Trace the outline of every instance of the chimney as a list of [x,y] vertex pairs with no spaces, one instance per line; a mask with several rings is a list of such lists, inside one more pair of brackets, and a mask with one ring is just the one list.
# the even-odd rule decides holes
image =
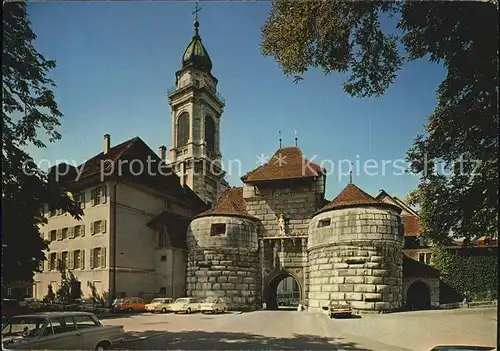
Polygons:
[[166,147],[163,145],[162,144],[159,148],[159,156],[162,161],[165,161],[166,159]]
[[105,134],[104,137],[104,154],[107,154],[109,152],[110,148],[110,136],[109,134]]

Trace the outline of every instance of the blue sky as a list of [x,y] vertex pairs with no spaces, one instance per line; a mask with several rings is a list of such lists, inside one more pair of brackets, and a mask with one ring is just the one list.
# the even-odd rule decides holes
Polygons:
[[[441,66],[423,61],[407,64],[385,95],[379,98],[363,99],[351,98],[343,92],[339,75],[324,76],[320,70],[311,70],[298,85],[284,76],[272,57],[262,57],[259,50],[261,26],[265,23],[270,6],[269,2],[201,2],[200,34],[213,62],[213,73],[219,80],[219,90],[226,99],[226,107],[222,118],[221,139],[223,162],[239,159],[244,174],[257,166],[257,155],[272,155],[278,147],[278,130],[282,130],[283,146],[293,146],[294,130],[298,132],[299,144],[305,155],[326,166],[331,174],[327,181],[327,198],[332,199],[348,182],[348,176],[340,177],[337,171],[340,160],[360,161],[361,168],[354,172],[354,183],[374,195],[382,188],[402,198],[418,184],[418,177],[411,175],[393,175],[400,170],[387,164],[384,175],[381,164],[383,160],[392,161],[403,159],[417,134],[422,133],[426,118],[433,111],[436,101],[435,92],[445,73]],[[68,160],[80,163],[100,152],[103,146],[103,134],[110,133],[112,146],[139,135],[155,152],[160,144],[170,147],[171,125],[170,109],[166,99],[167,90],[175,83],[174,72],[180,68],[181,55],[193,36],[193,2],[39,2],[29,4],[28,9],[33,29],[37,35],[36,47],[46,58],[57,60],[57,67],[51,74],[58,86],[55,90],[57,100],[64,115],[61,128],[62,139],[44,149],[30,150],[35,160],[53,164],[58,160]],[[374,159],[380,166],[368,170],[379,175],[367,175],[362,168],[366,159]],[[238,170],[234,167],[227,178],[231,185],[240,185]]]

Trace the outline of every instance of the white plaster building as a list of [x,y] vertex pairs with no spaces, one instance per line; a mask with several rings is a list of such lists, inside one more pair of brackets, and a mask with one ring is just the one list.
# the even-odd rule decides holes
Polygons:
[[[66,213],[44,208],[47,223],[41,228],[42,235],[50,242],[42,272],[35,274],[33,296],[43,298],[47,293],[49,283],[57,291],[60,278],[56,262],[60,258],[79,280],[84,296],[89,296],[90,290],[88,283],[94,284],[99,293],[109,292],[111,296],[142,296],[147,299],[154,296],[169,296],[176,297],[185,295],[185,227],[192,216],[207,207],[189,188],[183,188],[174,172],[165,175],[157,174],[134,173],[134,168],[127,160],[151,161],[152,165],[163,165],[167,174],[169,169],[164,161],[158,156],[138,137],[110,148],[110,136],[106,134],[104,150],[80,166],[58,165],[59,171],[65,166],[70,172],[64,177],[75,200],[83,211],[85,215],[79,220]],[[163,146],[160,150],[161,157],[165,155]]]

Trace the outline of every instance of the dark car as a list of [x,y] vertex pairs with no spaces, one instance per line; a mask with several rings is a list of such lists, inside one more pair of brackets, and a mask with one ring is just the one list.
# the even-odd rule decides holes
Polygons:
[[481,346],[476,346],[456,345],[440,345],[442,346],[437,346],[431,349],[430,351],[493,351],[497,349],[495,347]]
[[27,310],[27,308],[20,305],[19,301],[15,299],[2,299],[2,319],[7,319],[19,314],[25,313]]

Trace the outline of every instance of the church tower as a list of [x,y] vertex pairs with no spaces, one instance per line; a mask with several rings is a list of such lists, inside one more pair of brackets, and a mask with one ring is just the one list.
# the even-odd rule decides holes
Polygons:
[[199,34],[199,23],[196,17],[194,24],[194,36],[183,54],[180,70],[176,72],[175,86],[167,92],[172,115],[172,134],[169,158],[172,168],[180,178],[183,185],[187,185],[202,199],[212,207],[217,201],[218,195],[229,187],[224,179],[225,173],[221,167],[220,136],[220,122],[225,104],[224,100],[217,90],[217,79],[211,74],[212,62]]

